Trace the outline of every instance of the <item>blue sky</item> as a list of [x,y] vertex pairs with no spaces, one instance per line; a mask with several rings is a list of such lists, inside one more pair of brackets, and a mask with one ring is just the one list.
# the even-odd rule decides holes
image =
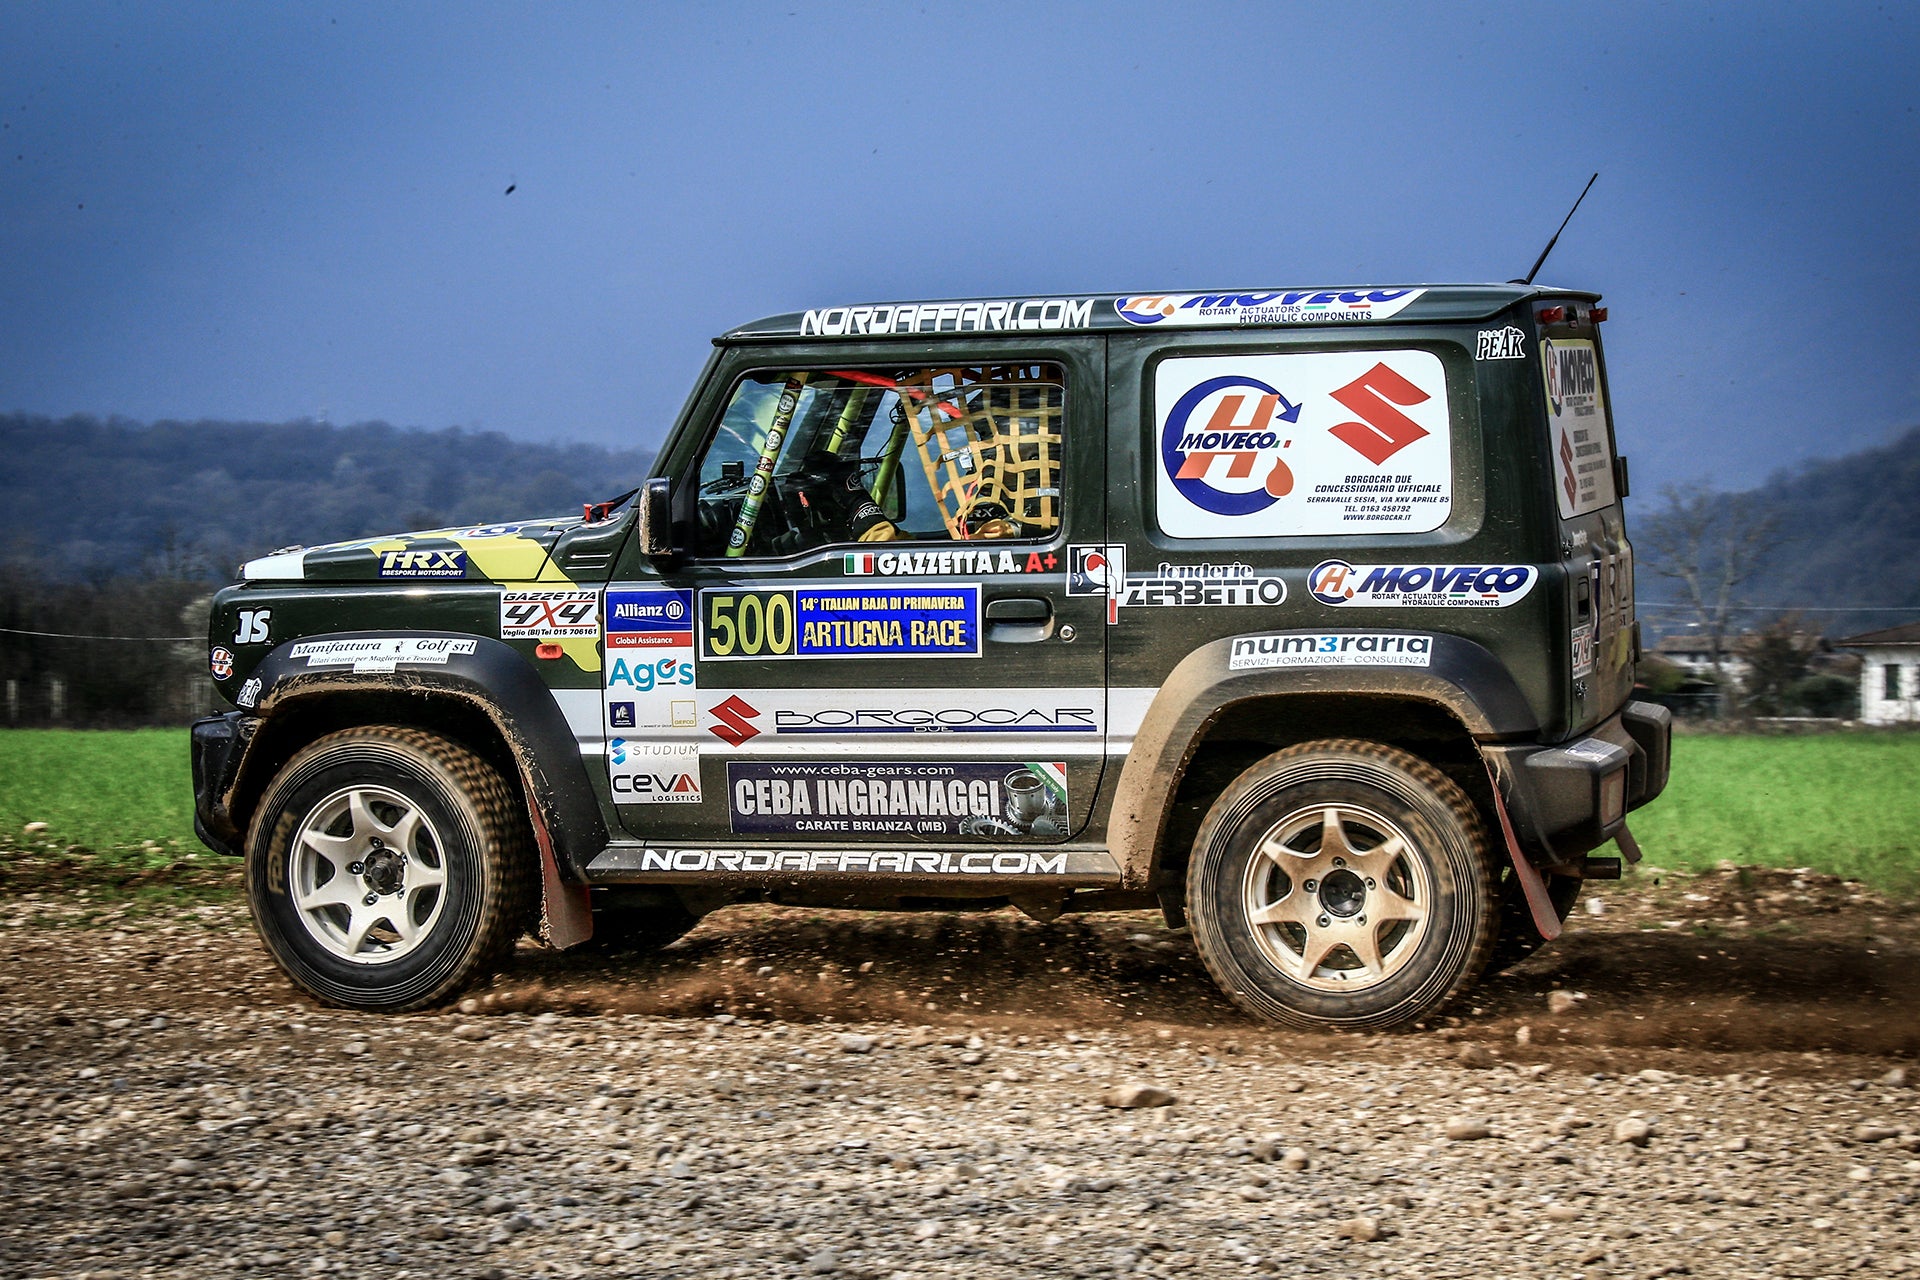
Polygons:
[[1642,492],[1670,479],[1751,486],[1780,466],[1878,443],[1920,421],[1920,125],[1911,70],[1920,49],[1920,8],[1905,5],[1703,6],[980,4],[831,5],[4,5],[0,78],[0,411],[478,426],[524,437],[651,446],[672,421],[717,332],[751,317],[830,302],[947,296],[1502,279],[1523,273],[1592,170],[1603,174],[1541,278],[1604,292],[1615,416]]

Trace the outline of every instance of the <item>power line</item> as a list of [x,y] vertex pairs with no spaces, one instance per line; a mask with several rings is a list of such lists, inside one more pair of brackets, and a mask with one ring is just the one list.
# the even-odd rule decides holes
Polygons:
[[61,633],[0,627],[0,633],[33,637],[90,640],[111,640],[149,642],[179,642],[204,640],[205,636],[129,636],[93,635],[74,633]]

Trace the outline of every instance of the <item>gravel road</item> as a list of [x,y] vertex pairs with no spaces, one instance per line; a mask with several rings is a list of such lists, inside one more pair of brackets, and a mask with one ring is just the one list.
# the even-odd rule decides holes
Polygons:
[[1571,934],[1427,1029],[1389,1036],[1300,1036],[1248,1023],[1210,991],[1187,940],[1146,915],[1035,924],[1010,915],[899,917],[734,908],[653,961],[532,951],[457,1010],[386,1019],[317,1008],[281,981],[235,908],[211,905],[166,920],[79,908],[54,891],[0,898],[0,1076],[9,1122],[0,1137],[0,1276],[342,1275],[371,1277],[1257,1275],[1472,1277],[1824,1276],[1920,1273],[1920,1094],[1908,1085],[1920,1039],[1920,920],[1851,886],[1809,877],[1728,874],[1604,887],[1605,915],[1577,914]]

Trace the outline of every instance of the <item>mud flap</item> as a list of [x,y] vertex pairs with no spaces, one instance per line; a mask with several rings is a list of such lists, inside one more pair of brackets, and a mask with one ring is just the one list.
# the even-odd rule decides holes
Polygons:
[[536,936],[558,950],[564,950],[588,941],[593,932],[590,891],[586,885],[568,883],[561,875],[550,835],[538,805],[532,801],[533,789],[526,787],[529,816],[540,854],[542,893],[541,917]]
[[1492,776],[1492,792],[1494,805],[1511,863],[1522,886],[1535,927],[1545,941],[1553,941],[1561,935],[1563,924],[1551,901],[1543,878],[1521,849],[1512,825],[1497,776]]

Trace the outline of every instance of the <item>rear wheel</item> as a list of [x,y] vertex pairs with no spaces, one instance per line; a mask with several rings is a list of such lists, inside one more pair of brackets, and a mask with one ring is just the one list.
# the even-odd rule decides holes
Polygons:
[[396,725],[354,728],[319,739],[296,755],[267,788],[252,825],[247,852],[247,890],[255,927],[279,966],[296,985],[326,1003],[374,1011],[404,1011],[450,998],[496,964],[531,920],[537,886],[530,841],[513,794],[497,771],[466,748],[433,734]]
[[1494,866],[1484,826],[1464,792],[1431,765],[1403,751],[1364,741],[1330,740],[1296,746],[1271,755],[1244,772],[1217,799],[1200,826],[1188,874],[1188,909],[1201,958],[1229,998],[1257,1016],[1297,1027],[1374,1029],[1406,1024],[1437,1008],[1472,982],[1484,966],[1497,933]]

